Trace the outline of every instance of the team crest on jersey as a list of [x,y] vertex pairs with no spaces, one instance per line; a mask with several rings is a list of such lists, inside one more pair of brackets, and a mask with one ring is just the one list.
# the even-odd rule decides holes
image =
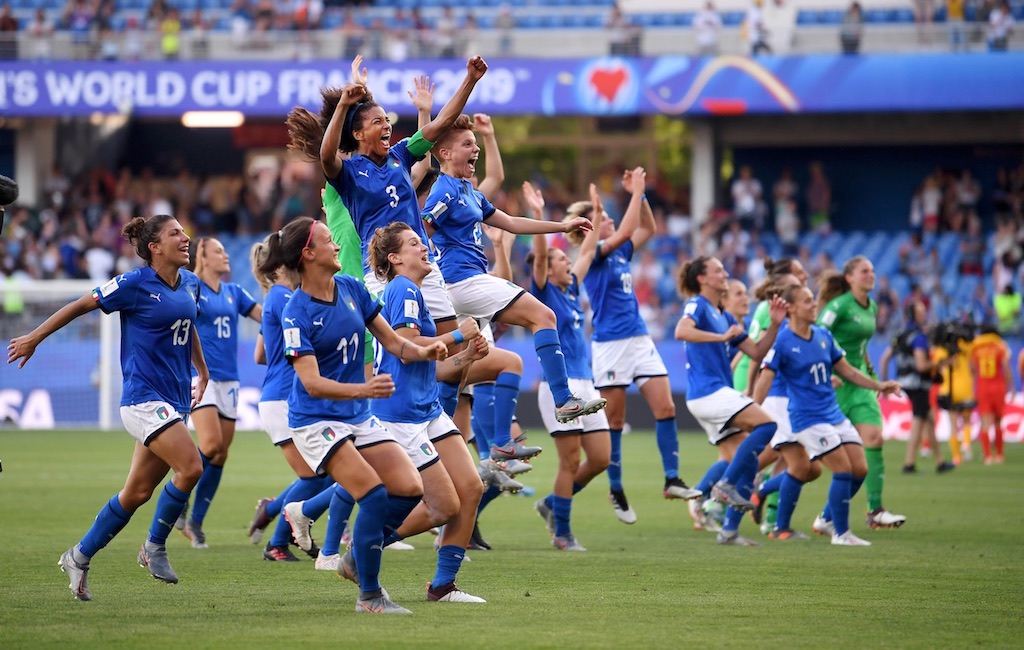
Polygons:
[[347,297],[345,301],[346,304],[351,311],[355,312],[356,310],[356,305],[354,301],[351,297]]
[[326,441],[330,442],[334,440],[337,434],[333,429],[329,427],[325,427],[320,433]]
[[821,347],[823,350],[827,348],[825,341],[821,341],[820,343]]
[[404,300],[404,313],[406,318],[414,319],[418,320],[420,311],[418,300]]
[[397,161],[393,161],[392,163],[392,167],[397,169],[398,168],[400,167],[400,163]]
[[299,328],[295,327],[288,328],[285,328],[283,332],[285,341],[286,348],[297,348],[301,346],[301,337]]
[[164,421],[168,419],[170,415],[169,411],[166,406],[162,406],[157,409],[156,414],[159,420]]
[[99,292],[102,297],[107,297],[113,293],[119,288],[118,279],[119,278],[115,277],[110,280],[99,288]]
[[229,304],[233,304],[233,298],[229,296],[228,298],[227,296],[227,301]]
[[420,447],[421,451],[427,456],[435,456],[435,450],[429,442],[425,442]]

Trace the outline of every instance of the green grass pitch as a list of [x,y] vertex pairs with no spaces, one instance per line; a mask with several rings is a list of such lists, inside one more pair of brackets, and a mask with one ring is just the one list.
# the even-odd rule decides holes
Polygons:
[[[290,479],[290,469],[263,433],[239,433],[234,443],[221,487],[204,526],[211,549],[194,551],[176,532],[167,545],[181,584],[156,583],[134,560],[152,514],[153,502],[139,510],[128,527],[93,561],[90,579],[94,602],[75,602],[56,563],[59,554],[80,538],[101,506],[123,484],[133,443],[125,433],[3,431],[0,435],[0,648],[75,647],[116,648],[352,647],[357,648],[705,648],[1024,647],[1024,506],[1024,446],[1010,445],[1006,465],[987,467],[977,461],[937,477],[923,459],[919,476],[901,476],[902,443],[887,445],[886,506],[909,517],[899,530],[869,531],[863,522],[864,496],[853,503],[853,530],[875,544],[869,548],[833,547],[821,536],[804,542],[775,542],[760,537],[748,517],[741,530],[762,542],[759,548],[718,547],[712,534],[693,531],[684,503],[661,499],[662,474],[653,435],[638,432],[624,438],[625,486],[640,520],[631,527],[617,522],[607,502],[604,476],[574,500],[573,528],[589,552],[569,554],[555,551],[530,499],[510,495],[496,500],[481,518],[481,530],[495,550],[471,553],[458,581],[465,590],[488,599],[486,606],[426,603],[425,586],[434,573],[433,537],[413,537],[414,552],[385,551],[382,579],[395,601],[412,609],[413,617],[355,616],[356,586],[314,569],[311,559],[287,565],[266,562],[244,534],[256,499],[278,492]],[[683,478],[694,484],[715,455],[701,435],[683,434],[680,448]],[[531,441],[548,445],[524,480],[541,495],[549,492],[556,462],[553,444],[535,433]],[[824,501],[827,477],[805,488],[793,522],[805,532]]]

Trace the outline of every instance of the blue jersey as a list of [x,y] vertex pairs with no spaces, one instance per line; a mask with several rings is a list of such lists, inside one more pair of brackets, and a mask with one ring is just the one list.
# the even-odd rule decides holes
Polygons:
[[250,294],[238,284],[227,282],[220,282],[220,291],[215,291],[204,282],[200,294],[200,303],[201,309],[196,324],[211,380],[218,381],[239,381],[239,376],[237,359],[238,353],[238,315],[247,316],[257,304]]
[[[373,400],[370,407],[374,415],[387,422],[424,423],[436,419],[441,413],[435,361],[421,361],[405,363],[387,351],[383,349],[379,372],[391,374],[396,387],[395,393],[390,398]],[[395,330],[405,327],[415,328],[424,337],[436,337],[436,328],[420,290],[409,278],[398,275],[387,284],[383,294],[384,307],[381,313]]]
[[831,381],[833,365],[846,355],[835,341],[832,334],[827,328],[812,324],[810,340],[802,338],[789,329],[780,332],[772,349],[765,358],[764,367],[782,375],[785,379],[790,399],[788,408],[793,432],[799,432],[817,424],[840,424],[846,417],[840,409]]
[[567,376],[571,378],[593,380],[590,359],[590,351],[583,334],[584,313],[579,300],[579,281],[573,273],[571,283],[564,291],[550,281],[540,290],[531,279],[530,292],[553,311],[556,317],[558,335],[565,361]]
[[433,186],[426,201],[422,219],[434,227],[435,232],[431,239],[437,250],[437,259],[442,275],[447,283],[455,283],[473,276],[487,273],[488,263],[484,249],[481,223],[494,214],[495,208],[484,195],[473,187],[470,181],[441,174]]
[[376,229],[397,221],[408,224],[426,243],[427,238],[419,212],[419,206],[410,174],[411,166],[424,157],[414,155],[409,149],[409,139],[404,139],[391,148],[385,161],[380,166],[363,155],[356,155],[343,162],[341,171],[337,177],[328,181],[334,188],[349,211],[362,243],[362,253],[364,273],[369,272],[367,247]]
[[[335,294],[333,301],[325,302],[314,298],[300,289],[295,291],[282,312],[284,350],[286,357],[291,358],[312,354],[316,356],[321,376],[342,383],[364,383],[364,334],[367,324],[375,318],[381,308],[358,279],[340,275],[334,276]],[[369,399],[337,400],[311,397],[296,375],[288,400],[290,428],[296,428],[327,420],[354,423],[362,422],[370,417]]]
[[275,284],[268,291],[264,302],[261,325],[261,330],[266,356],[266,374],[264,378],[260,402],[287,400],[291,392],[295,376],[295,372],[285,357],[283,343],[282,311],[294,292],[284,286]]
[[[697,343],[685,342],[684,346],[687,362],[687,386],[686,399],[691,400],[707,396],[724,387],[732,388],[732,373],[729,354],[729,345],[738,346],[748,335],[744,333],[728,342],[715,342]],[[693,320],[697,329],[702,331],[723,334],[738,321],[729,313],[721,311],[700,294],[688,301],[684,307],[683,317]]]
[[593,315],[592,320],[594,329],[592,337],[594,341],[611,341],[649,334],[646,325],[640,315],[638,303],[633,290],[633,280],[630,268],[630,262],[634,251],[632,242],[628,241],[605,256],[600,244],[589,272],[583,281],[591,301]]
[[177,286],[170,286],[148,265],[115,278],[94,290],[93,296],[105,313],[120,312],[121,336],[121,367],[123,378],[121,406],[130,406],[152,401],[167,401],[178,413],[189,413],[191,405],[191,333],[199,312],[200,281],[197,276],[186,270],[179,270]]

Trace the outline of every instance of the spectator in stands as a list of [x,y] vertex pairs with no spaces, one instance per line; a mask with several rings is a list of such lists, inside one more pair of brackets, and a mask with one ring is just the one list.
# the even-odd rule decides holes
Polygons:
[[502,56],[511,56],[513,53],[513,36],[516,25],[515,20],[510,8],[507,4],[501,4],[495,22],[495,27],[499,32],[498,44],[499,54]]
[[762,10],[763,0],[753,0],[746,13],[742,27],[742,31],[748,44],[750,56],[755,56],[762,53],[772,54],[772,50],[767,41],[768,34]]
[[887,276],[880,276],[873,297],[878,307],[878,313],[876,317],[876,331],[881,334],[887,334],[894,325],[898,324],[892,316],[897,312],[899,302],[897,295],[891,287]]
[[187,26],[192,58],[198,60],[204,60],[208,58],[209,54],[209,43],[208,32],[212,30],[214,25],[204,17],[201,8],[197,7],[196,8],[187,22]]
[[810,179],[806,192],[806,201],[810,226],[822,234],[831,232],[830,216],[832,205],[831,185],[824,171],[823,165],[816,160],[809,165]]
[[456,54],[456,41],[459,30],[458,22],[451,6],[444,6],[441,14],[438,18],[434,29],[436,49],[436,55],[441,58],[455,58]]
[[922,223],[922,228],[925,233],[935,233],[939,230],[941,212],[942,198],[942,192],[939,174],[933,174],[926,177],[922,188],[921,199]]
[[126,29],[123,38],[123,45],[121,53],[122,60],[129,61],[137,61],[144,58],[146,49],[145,36],[138,23],[138,19],[133,16],[127,19],[126,24]]
[[232,36],[236,46],[245,47],[248,43],[250,33],[253,27],[253,17],[252,8],[248,0],[235,0],[228,11],[231,17],[230,23]]
[[853,1],[843,16],[840,31],[840,39],[841,49],[844,54],[855,54],[859,53],[862,38],[864,21],[862,9],[859,2]]
[[34,17],[26,29],[27,34],[32,44],[32,48],[31,57],[37,61],[46,61],[50,59],[52,55],[52,43],[54,28],[53,24],[47,19],[45,10],[40,7],[35,10]]
[[703,9],[694,14],[693,24],[696,34],[696,39],[698,47],[698,54],[702,56],[713,56],[718,54],[719,48],[719,34],[723,25],[721,17],[712,0],[708,0]]
[[18,21],[13,15],[10,3],[5,3],[0,10],[0,59],[12,60],[18,58],[18,42],[16,34],[18,30]]
[[984,285],[980,283],[976,285],[974,293],[970,302],[968,313],[974,323],[995,322],[995,312],[992,303],[988,298]]
[[980,218],[976,215],[972,215],[968,221],[967,233],[962,237],[960,245],[960,263],[959,270],[962,275],[971,275],[981,277],[985,274],[983,263],[986,246],[985,238],[982,229]]
[[91,36],[95,15],[92,5],[85,0],[70,0],[64,11],[64,16],[62,21],[71,32],[72,36],[73,49],[75,58],[85,58],[89,56]]
[[[366,41],[364,28],[356,21],[353,9],[350,7],[345,7],[343,15],[343,23],[337,28],[344,38],[343,53],[343,58],[350,60],[363,53]],[[377,47],[379,51],[379,44]]]
[[966,48],[965,35],[965,0],[946,0],[946,20],[949,32],[950,49],[955,52],[962,51]]
[[1007,0],[1000,0],[989,14],[988,28],[987,33],[987,40],[989,51],[995,52],[1000,51],[1005,51],[1007,47],[1009,34],[1013,31],[1014,19]]
[[161,43],[161,53],[164,59],[169,61],[173,61],[178,59],[180,55],[182,26],[177,9],[172,8],[165,15],[160,23]]
[[732,183],[731,190],[734,217],[739,220],[744,228],[748,230],[756,227],[760,229],[763,218],[763,192],[761,184],[757,179],[753,177],[752,168],[748,165],[742,165],[739,175]]
[[918,25],[918,37],[920,42],[925,43],[930,40],[929,30],[933,20],[936,8],[935,4],[935,0],[914,0],[915,8],[915,20]]
[[609,35],[609,53],[614,56],[640,56],[640,31],[622,11],[618,4],[613,4],[606,25]]
[[993,304],[997,319],[999,332],[1004,335],[1015,335],[1020,333],[1021,329],[1021,321],[1020,323],[1022,299],[1012,283],[1007,283],[999,294],[994,297]]
[[480,36],[478,23],[474,14],[468,13],[459,32],[461,36],[461,48],[456,47],[455,57],[460,57],[467,58],[471,56],[479,50],[479,42]]
[[435,34],[429,23],[423,16],[419,8],[415,7],[411,10],[410,19],[412,23],[412,27],[409,40],[412,47],[413,56],[420,58],[429,58],[435,56]]

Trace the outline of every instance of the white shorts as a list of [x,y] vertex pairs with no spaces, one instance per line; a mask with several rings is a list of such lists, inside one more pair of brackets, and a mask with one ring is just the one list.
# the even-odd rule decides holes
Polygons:
[[734,428],[728,427],[728,422],[737,414],[755,402],[751,398],[730,387],[723,387],[708,396],[686,401],[687,408],[704,429],[711,444],[718,445],[721,441],[738,431]]
[[[432,268],[431,272],[424,278],[421,289],[425,303],[432,317],[435,322],[449,320],[455,318],[456,314],[442,275],[436,262],[431,262]],[[374,295],[380,297],[383,293],[386,284],[378,279],[374,273],[370,272],[364,275],[364,283],[367,289]]]
[[[240,381],[221,381],[209,380],[201,400],[193,410],[212,406],[216,407],[219,417],[233,421],[237,420],[237,406]],[[196,386],[197,378],[193,376],[192,385]]]
[[274,445],[278,446],[292,441],[292,433],[288,425],[288,405],[286,400],[258,402],[258,409],[262,425]]
[[645,335],[610,341],[592,342],[592,366],[595,387],[599,389],[615,387],[625,387],[635,382],[639,386],[652,377],[667,376],[667,369],[650,335]]
[[816,424],[795,434],[806,450],[811,460],[816,460],[844,444],[863,444],[860,436],[849,420],[845,420],[837,425],[825,424]]
[[509,281],[487,274],[480,274],[448,285],[448,293],[458,314],[492,321],[497,320],[499,314],[507,308],[526,292],[523,288]]
[[406,423],[382,421],[383,426],[393,435],[395,440],[401,445],[418,471],[422,471],[439,460],[434,444],[438,441],[453,435],[461,435],[458,429],[449,416],[443,412],[438,417],[430,421],[422,423]]
[[120,416],[125,429],[134,439],[147,446],[154,437],[176,423],[185,421],[186,416],[179,413],[167,402],[159,401],[148,401],[140,404],[120,407]]
[[352,440],[358,449],[364,447],[385,442],[394,442],[394,437],[384,428],[376,417],[372,417],[362,422],[354,424],[332,421],[322,421],[299,428],[291,428],[293,441],[309,467],[319,475],[327,475],[325,465],[330,456],[346,441]]
[[[565,423],[558,422],[554,416],[555,404],[548,382],[541,382],[538,387],[538,405],[544,424],[551,436],[567,434],[586,434],[601,431],[607,431],[610,427],[604,410],[600,410],[595,413],[581,417]],[[584,400],[596,399],[600,397],[591,380],[575,378],[568,378],[568,385],[571,392],[576,396]]]
[[777,423],[777,430],[769,444],[772,449],[776,449],[785,444],[800,444],[800,440],[792,430],[788,410],[789,398],[780,396],[767,396],[762,405],[763,410]]

